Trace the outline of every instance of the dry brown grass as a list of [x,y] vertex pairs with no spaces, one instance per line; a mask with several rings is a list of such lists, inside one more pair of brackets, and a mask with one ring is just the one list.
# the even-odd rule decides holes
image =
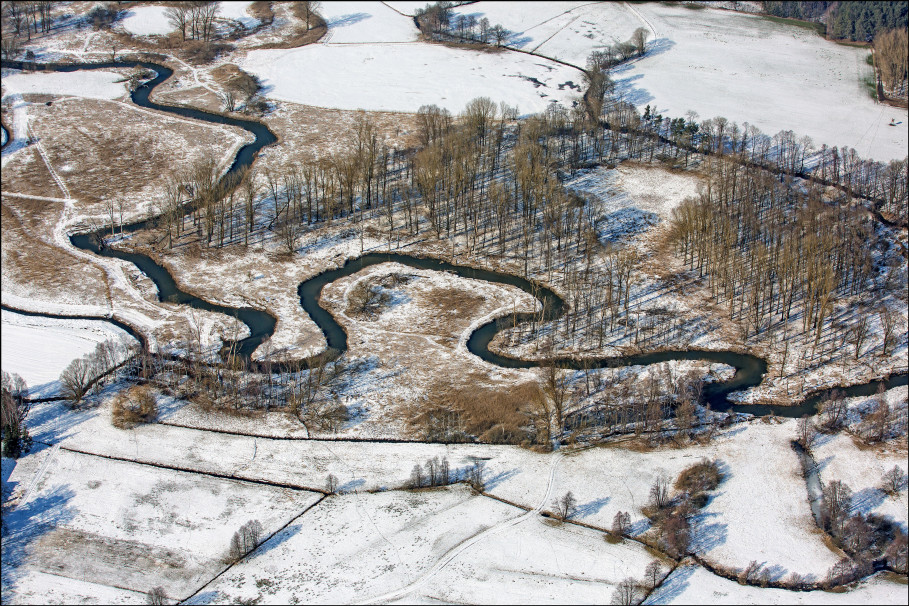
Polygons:
[[280,101],[278,110],[265,115],[263,120],[279,138],[278,146],[256,162],[257,170],[261,172],[267,169],[282,172],[293,167],[299,168],[299,162],[327,159],[330,154],[344,152],[354,139],[356,122],[360,116],[367,118],[375,125],[379,141],[384,141],[388,146],[402,149],[416,145],[416,120],[414,114],[372,111],[368,112],[323,108]]
[[[72,196],[80,201],[76,209],[85,214],[103,218],[106,214],[106,200],[111,199],[126,202],[125,212],[129,213],[130,205],[146,203],[164,187],[161,177],[174,168],[188,165],[199,155],[210,154],[221,160],[239,139],[226,134],[246,135],[244,131],[228,127],[212,127],[158,115],[152,112],[139,111],[125,104],[93,99],[73,99],[48,106],[32,106],[30,110],[33,131],[39,136],[47,157],[67,186]],[[21,170],[8,181],[4,174],[4,188],[37,195],[36,178]]]
[[12,192],[44,197],[63,198],[66,194],[59,188],[41,157],[36,147],[32,146],[18,151],[9,158],[0,175],[0,181],[4,193]]
[[[106,305],[110,298],[109,284],[104,271],[55,246],[50,245],[33,236],[5,200],[2,205],[2,273],[4,277],[4,290],[26,292],[31,296],[48,300],[57,300],[61,297],[85,304]],[[19,203],[18,199],[9,198],[11,202]]]
[[[482,442],[515,444],[524,442],[529,438],[523,428],[528,425],[528,418],[524,413],[539,387],[533,382],[504,386],[483,384],[476,382],[472,385],[462,385],[456,386],[438,381],[429,391],[429,407],[439,407],[460,412],[465,433],[478,437]],[[417,404],[411,412],[411,424],[418,427],[426,421],[424,413],[427,406]]]

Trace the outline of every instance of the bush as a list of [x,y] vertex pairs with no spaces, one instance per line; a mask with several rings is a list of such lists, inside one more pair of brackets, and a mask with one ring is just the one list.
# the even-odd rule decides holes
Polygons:
[[129,429],[141,423],[153,422],[157,416],[156,397],[149,386],[137,385],[117,394],[114,398],[111,405],[111,419],[114,426],[121,429]]
[[706,459],[682,471],[675,483],[675,488],[688,493],[693,496],[708,491],[714,490],[722,480],[722,474],[716,461],[710,461]]

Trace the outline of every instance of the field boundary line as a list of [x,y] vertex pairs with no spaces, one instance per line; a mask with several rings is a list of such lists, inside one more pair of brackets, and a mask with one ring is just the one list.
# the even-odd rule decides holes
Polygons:
[[179,601],[178,604],[183,604],[190,600],[223,575],[236,565],[241,563],[254,556],[257,550],[305,514],[323,502],[329,495],[324,494],[315,502],[304,508],[302,512],[293,517],[286,523],[266,538],[251,551],[227,566],[198,589],[187,597]]

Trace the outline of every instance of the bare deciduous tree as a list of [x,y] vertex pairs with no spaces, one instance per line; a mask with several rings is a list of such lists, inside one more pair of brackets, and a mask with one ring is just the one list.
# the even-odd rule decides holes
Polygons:
[[553,502],[553,506],[556,516],[561,521],[571,518],[575,514],[577,502],[572,492],[568,491],[560,498]]
[[634,578],[629,577],[618,583],[610,603],[625,606],[630,606],[638,603],[640,599],[637,583]]
[[889,495],[893,496],[897,495],[902,489],[906,482],[906,475],[900,467],[896,465],[893,468],[883,474],[882,479],[882,490]]
[[615,515],[612,524],[611,531],[614,536],[619,537],[625,536],[630,531],[630,516],[628,512],[618,511]]

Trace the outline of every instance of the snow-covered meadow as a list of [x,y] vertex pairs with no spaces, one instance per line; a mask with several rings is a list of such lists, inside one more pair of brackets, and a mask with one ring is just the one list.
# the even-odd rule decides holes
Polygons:
[[31,397],[49,397],[58,394],[60,387],[59,376],[72,360],[91,352],[98,343],[108,340],[118,341],[125,344],[137,342],[129,334],[112,324],[102,321],[42,318],[1,310],[2,323],[0,355],[2,355],[2,367],[4,371],[19,374],[29,386]]
[[470,100],[483,96],[518,107],[522,114],[541,112],[553,101],[569,107],[580,94],[581,72],[538,57],[504,51],[498,53],[449,48],[444,46],[416,42],[411,44],[319,44],[288,50],[251,50],[241,64],[242,68],[262,79],[267,97],[310,105],[344,109],[389,110],[414,112],[424,105],[436,104],[454,113],[461,112]]

